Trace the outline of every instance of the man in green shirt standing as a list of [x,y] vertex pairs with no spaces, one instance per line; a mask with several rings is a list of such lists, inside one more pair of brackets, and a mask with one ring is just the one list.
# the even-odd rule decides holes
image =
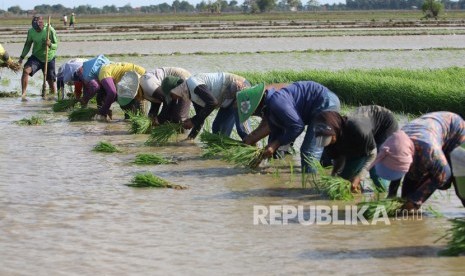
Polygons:
[[[27,37],[19,62],[21,65],[23,60],[30,50],[32,45],[32,53],[25,64],[21,80],[22,90],[22,98],[24,102],[26,99],[26,92],[29,76],[33,76],[37,71],[41,70],[43,71],[45,66],[45,62],[47,62],[47,74],[46,79],[49,85],[50,90],[50,94],[55,94],[56,90],[55,84],[56,82],[55,63],[55,59],[58,42],[56,32],[52,26],[45,25],[42,16],[34,16],[32,20],[32,28],[28,30]],[[49,40],[47,40],[47,28],[50,28],[50,33]],[[48,61],[45,60],[47,46],[48,48]]]

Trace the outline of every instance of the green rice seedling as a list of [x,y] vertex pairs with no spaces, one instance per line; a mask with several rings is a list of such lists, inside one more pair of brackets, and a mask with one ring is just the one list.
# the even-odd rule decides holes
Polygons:
[[306,187],[306,183],[310,180],[312,187],[316,189],[318,192],[322,193],[328,197],[333,200],[342,200],[346,201],[353,200],[354,197],[351,191],[351,182],[347,180],[337,176],[331,176],[329,172],[332,168],[324,168],[318,160],[312,159],[305,157],[312,167],[316,169],[316,173],[312,173],[308,174],[302,171],[302,187],[305,188]]
[[214,157],[220,154],[225,150],[234,147],[238,147],[247,146],[243,142],[231,138],[225,135],[219,134],[214,134],[208,131],[203,131],[200,135],[200,140],[202,144],[203,153],[203,157]]
[[226,162],[234,164],[238,166],[245,166],[254,169],[259,166],[263,158],[263,150],[254,146],[246,145],[241,141],[235,140],[221,134],[214,134],[207,131],[203,131],[200,136],[200,139],[202,143],[203,157],[219,157]]
[[108,142],[104,141],[100,141],[93,149],[93,151],[99,152],[112,153],[116,152],[120,152],[120,150],[112,144]]
[[162,145],[166,144],[169,140],[175,137],[181,133],[183,129],[181,123],[165,123],[153,128],[149,138],[146,142],[146,144],[151,145]]
[[439,239],[438,240],[445,238],[448,240],[447,247],[446,249],[439,252],[438,254],[441,256],[458,256],[465,253],[465,218],[455,218],[450,220],[452,224],[451,228],[447,230],[446,234]]
[[130,184],[126,185],[132,187],[145,188],[163,188],[182,189],[186,189],[187,187],[181,185],[173,184],[151,173],[147,172],[147,173],[136,174],[134,178],[132,180]]
[[437,218],[443,218],[444,216],[445,215],[438,210],[433,207],[434,206],[429,205],[426,209],[429,213],[430,211],[432,215]]
[[16,122],[18,125],[27,126],[43,125],[45,123],[44,119],[41,118],[36,116],[32,116],[31,118],[24,118]]
[[272,71],[263,73],[251,72],[234,72],[245,77],[252,83],[264,82],[269,83],[284,82],[288,83],[301,80],[311,80],[321,83],[337,94],[344,104],[359,105],[378,104],[384,106],[394,111],[400,111],[415,114],[420,114],[440,110],[446,110],[461,114],[465,113],[462,108],[465,104],[465,99],[463,95],[463,82],[461,76],[465,75],[465,68],[452,67],[443,69],[421,69],[417,70],[391,69],[362,70],[358,69],[331,71],[314,70],[300,71]]
[[369,220],[373,219],[376,212],[384,209],[389,217],[393,217],[397,215],[404,205],[405,201],[399,198],[391,198],[385,199],[380,200],[370,201],[361,202],[357,204],[359,210],[362,208],[367,207],[367,210],[363,214],[364,217]]
[[97,114],[98,110],[94,108],[80,108],[72,111],[68,116],[68,117],[71,122],[80,121],[91,121],[96,114]]
[[130,127],[129,129],[130,133],[137,134],[149,134],[152,130],[152,124],[150,118],[140,113],[135,113],[129,112],[128,115],[129,115]]
[[73,98],[69,98],[71,99],[60,99],[53,105],[52,110],[55,112],[61,112],[66,111],[75,107],[77,100]]
[[155,154],[137,154],[135,159],[134,163],[140,165],[152,165],[167,164],[171,164],[176,163],[172,161],[167,159],[162,156]]

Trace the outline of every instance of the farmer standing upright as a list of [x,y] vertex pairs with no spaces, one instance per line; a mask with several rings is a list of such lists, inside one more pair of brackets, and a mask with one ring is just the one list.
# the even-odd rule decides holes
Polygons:
[[[56,90],[55,84],[56,82],[55,59],[58,42],[55,29],[47,24],[44,23],[42,16],[34,16],[32,20],[32,28],[28,29],[27,38],[22,53],[18,62],[22,64],[23,60],[29,52],[32,45],[32,53],[25,64],[21,80],[22,92],[22,98],[24,102],[26,99],[26,93],[29,77],[34,75],[39,70],[44,70],[46,61],[48,63],[47,68],[47,74],[46,79],[49,85],[50,90],[50,94],[55,94]],[[50,28],[50,33],[49,40],[47,40],[47,28]],[[48,60],[45,60],[47,48],[48,48]]]

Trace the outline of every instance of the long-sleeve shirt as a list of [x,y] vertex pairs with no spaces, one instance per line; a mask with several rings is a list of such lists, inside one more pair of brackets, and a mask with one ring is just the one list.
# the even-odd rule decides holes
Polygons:
[[371,164],[375,160],[377,153],[377,148],[394,132],[398,129],[398,124],[392,112],[384,107],[373,105],[368,106],[362,106],[356,109],[348,115],[342,126],[341,132],[335,143],[325,147],[329,155],[335,160],[334,171],[339,171],[343,165],[342,155],[344,158],[351,157],[368,157],[362,169],[357,175],[361,177],[366,175]]
[[405,196],[411,201],[420,205],[429,198],[436,189],[440,188],[447,183],[452,174],[448,159],[451,152],[465,141],[465,122],[459,115],[449,112],[432,112],[424,115],[412,121],[401,128],[410,138],[414,142],[415,150],[412,163],[406,176],[405,177],[413,181],[418,187],[415,191]]
[[[47,32],[49,27],[48,24],[44,24],[44,28],[38,33],[33,27],[28,30],[26,41],[20,58],[24,59],[29,52],[32,45],[32,55],[34,56],[42,62],[45,62],[47,43],[46,45],[47,36]],[[51,45],[48,51],[48,61],[50,61],[56,57],[56,51],[58,47],[58,41],[55,29],[50,25],[50,35],[49,39],[51,40]]]
[[268,89],[265,100],[265,116],[268,120],[271,132],[270,139],[277,139],[282,146],[294,141],[303,131],[306,125],[311,123],[315,115],[331,105],[330,95],[332,92],[324,86],[318,83],[311,81],[295,82],[277,91],[272,88]]
[[130,71],[134,71],[141,75],[145,73],[145,68],[139,66],[132,63],[125,63],[121,62],[123,63],[110,63],[102,66],[99,73],[98,79],[101,81],[106,78],[112,78],[115,84],[117,84],[121,79],[126,72]]

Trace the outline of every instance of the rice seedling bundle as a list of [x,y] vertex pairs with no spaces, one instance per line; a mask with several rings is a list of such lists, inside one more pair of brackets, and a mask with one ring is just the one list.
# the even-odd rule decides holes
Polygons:
[[39,117],[33,116],[30,118],[24,118],[16,122],[19,125],[27,126],[38,125],[42,125],[45,123],[44,119],[43,119]]
[[20,71],[22,67],[20,66],[22,65],[17,62],[15,62],[11,59],[10,59],[4,63],[0,64],[0,67],[7,68],[11,70],[16,73]]
[[200,134],[200,139],[202,143],[203,155],[205,157],[219,157],[226,162],[241,166],[252,168],[257,168],[260,164],[262,160],[263,150],[254,146],[246,145],[241,141],[235,140],[221,134],[215,134],[205,131]]
[[14,97],[18,97],[20,96],[19,93],[15,92],[0,92],[0,98],[7,98]]
[[318,192],[322,193],[332,200],[342,200],[346,201],[353,200],[354,197],[351,191],[351,182],[341,177],[335,176],[330,176],[331,167],[324,168],[318,160],[306,157],[304,158],[312,167],[316,169],[316,173],[309,173],[302,172],[302,187],[306,188],[307,178],[310,175],[310,179],[313,186]]
[[98,110],[94,108],[80,108],[72,111],[68,116],[68,117],[71,122],[80,121],[91,121],[96,114],[97,114]]
[[61,112],[66,111],[75,107],[77,100],[73,98],[69,98],[71,99],[60,99],[53,105],[52,110],[55,112]]
[[446,238],[448,241],[446,249],[439,252],[439,255],[444,256],[458,256],[461,254],[465,253],[465,218],[456,218],[451,220],[452,226],[450,229],[448,229],[445,235],[439,239]]
[[129,117],[130,125],[130,130],[129,128],[130,133],[137,134],[148,134],[151,132],[152,128],[151,119],[146,116],[142,114],[138,113],[128,113]]
[[172,161],[167,159],[162,156],[155,154],[137,154],[136,158],[134,162],[135,164],[144,165],[154,165],[165,164],[169,164],[176,163]]
[[93,151],[99,152],[112,153],[116,152],[120,152],[120,150],[110,143],[105,141],[100,141],[93,149]]
[[365,218],[370,220],[373,219],[374,215],[377,211],[377,209],[381,210],[385,209],[388,216],[389,217],[393,217],[399,214],[399,211],[401,211],[405,201],[399,198],[388,198],[390,199],[386,199],[371,201],[361,202],[357,204],[359,210],[362,208],[366,206],[367,210],[362,214]]
[[151,145],[161,145],[166,144],[171,138],[175,137],[181,133],[183,129],[181,123],[165,123],[153,128],[149,138],[146,143],[146,144]]
[[173,184],[151,173],[147,172],[148,173],[136,174],[135,176],[132,180],[130,184],[126,185],[132,187],[145,188],[163,188],[182,189],[186,189],[186,187],[181,185]]

